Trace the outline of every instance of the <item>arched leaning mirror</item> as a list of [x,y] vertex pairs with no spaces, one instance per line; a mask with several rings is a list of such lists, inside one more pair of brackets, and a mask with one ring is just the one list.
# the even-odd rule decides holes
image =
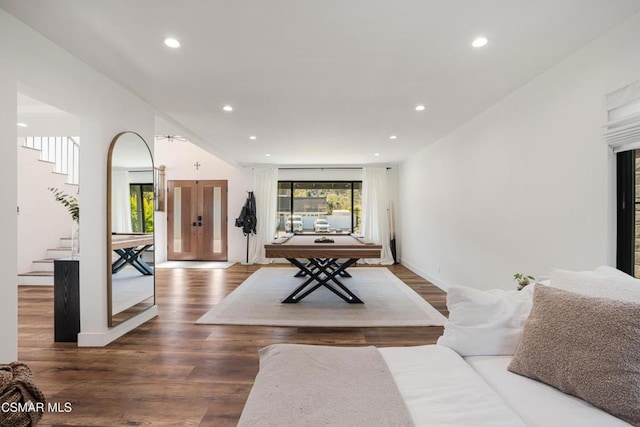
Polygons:
[[155,284],[153,247],[154,243],[154,175],[152,155],[145,140],[137,133],[128,131],[116,135],[111,144],[108,157],[107,198],[107,215],[108,291],[108,326],[112,327],[155,305]]

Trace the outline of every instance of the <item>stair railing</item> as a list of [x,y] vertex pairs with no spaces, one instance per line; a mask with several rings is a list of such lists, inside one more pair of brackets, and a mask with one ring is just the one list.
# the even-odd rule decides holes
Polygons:
[[54,172],[64,174],[68,177],[65,183],[79,185],[79,137],[57,137],[25,137],[23,143],[23,147],[34,149],[40,151],[40,160],[52,163],[54,164]]

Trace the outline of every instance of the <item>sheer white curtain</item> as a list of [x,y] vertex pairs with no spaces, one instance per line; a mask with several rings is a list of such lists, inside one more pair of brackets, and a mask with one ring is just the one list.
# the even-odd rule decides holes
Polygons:
[[393,259],[390,247],[389,210],[388,212],[389,203],[387,177],[387,171],[386,167],[364,167],[363,172],[362,195],[362,220],[361,229],[364,237],[374,242],[382,245],[381,259],[364,259],[364,263],[375,264],[393,264]]
[[112,210],[112,231],[120,233],[128,233],[132,232],[131,213],[130,188],[130,183],[129,172],[126,170],[112,170],[111,190],[112,196],[111,200]]
[[277,222],[277,212],[278,168],[255,168],[253,171],[253,190],[256,201],[257,220],[256,229],[256,235],[250,237],[249,258],[249,262],[262,264],[271,263],[273,260],[265,258],[264,244],[272,241],[276,234]]

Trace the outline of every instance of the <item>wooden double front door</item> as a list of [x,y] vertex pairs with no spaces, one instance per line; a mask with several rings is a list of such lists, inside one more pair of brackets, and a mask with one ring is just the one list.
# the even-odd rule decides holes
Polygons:
[[200,260],[227,261],[227,180],[206,180],[202,181],[170,180],[168,184],[168,203],[167,212],[168,230],[167,234],[168,246],[167,259],[172,260]]

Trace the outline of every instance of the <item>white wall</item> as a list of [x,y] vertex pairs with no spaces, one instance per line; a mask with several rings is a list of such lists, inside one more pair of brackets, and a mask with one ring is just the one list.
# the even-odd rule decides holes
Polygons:
[[601,264],[615,265],[615,159],[603,140],[601,126],[606,120],[605,94],[640,78],[640,13],[561,62],[474,119],[404,163],[400,172],[401,204],[400,212],[402,260],[404,264],[443,287],[451,285],[465,285],[481,288],[514,288],[512,277],[515,272],[547,276],[551,267],[571,269],[591,269]]
[[60,238],[70,237],[73,222],[66,208],[54,199],[53,195],[47,188],[55,187],[71,195],[76,195],[79,187],[65,184],[66,176],[52,173],[54,165],[50,163],[39,161],[40,151],[29,149],[22,147],[22,139],[18,137],[17,166],[18,179],[17,180],[19,213],[17,217],[17,231],[19,238],[17,246],[18,260],[17,264],[18,272],[22,273],[34,270],[32,261],[47,258],[47,249],[58,247]]
[[[0,232],[3,237],[3,243],[0,247],[0,310],[2,320],[0,324],[0,363],[8,363],[17,359],[18,336],[17,331],[17,294],[16,277],[17,253],[15,249],[17,244],[16,219],[17,193],[17,162],[11,161],[17,157],[17,147],[15,143],[17,136],[16,128],[17,112],[17,96],[15,80],[15,72],[12,67],[4,65],[0,73],[0,158],[4,160],[0,173],[0,185],[3,201],[0,205]],[[5,37],[0,37],[0,63],[5,64],[10,63],[11,56],[7,54],[5,46],[10,41]],[[0,12],[0,35],[4,36],[3,28],[4,20]]]
[[[106,168],[109,143],[115,134],[124,130],[134,130],[143,135],[152,147],[154,130],[154,111],[144,102],[78,60],[5,12],[0,9],[0,61],[3,65],[0,75],[0,124],[1,156],[5,159],[2,170],[2,186],[3,202],[0,211],[0,231],[3,236],[2,263],[0,286],[0,310],[3,314],[3,320],[0,324],[0,358],[2,362],[17,359],[16,287],[17,261],[16,249],[17,162],[10,160],[17,158],[16,131],[17,91],[61,109],[79,118],[82,147],[80,151],[80,180],[83,190],[80,197],[81,213],[80,243],[81,247],[80,276],[81,324],[80,345],[105,345],[143,320],[142,316],[111,329],[107,328],[106,289],[107,266],[106,239]],[[152,310],[144,316],[154,315]]]
[[[233,166],[191,143],[174,140],[160,139],[155,142],[154,157],[154,166],[166,165],[165,180],[228,180],[228,260],[234,262],[244,261],[246,257],[246,239],[243,235],[241,229],[234,226],[235,219],[239,214],[246,198],[246,191],[250,191],[251,183],[250,170]],[[157,263],[167,260],[166,231],[166,212],[156,212],[156,246],[155,251]],[[201,164],[198,169],[193,165],[197,162]]]

